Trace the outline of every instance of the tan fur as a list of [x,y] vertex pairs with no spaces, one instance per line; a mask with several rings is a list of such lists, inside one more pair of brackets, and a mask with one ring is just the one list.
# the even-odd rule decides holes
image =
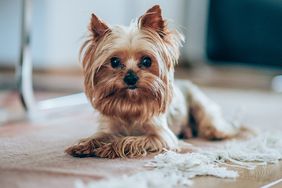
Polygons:
[[[184,38],[180,33],[175,30],[170,31],[167,27],[166,21],[162,18],[160,6],[156,5],[139,18],[137,23],[132,23],[129,27],[117,26],[110,27],[100,20],[93,13],[89,28],[91,33],[88,40],[83,44],[81,51],[84,76],[85,92],[93,107],[100,112],[99,130],[95,135],[82,140],[77,144],[68,148],[65,152],[78,157],[93,156],[111,158],[141,157],[151,153],[161,153],[163,149],[178,150],[178,141],[176,135],[185,132],[189,135],[189,114],[193,115],[196,121],[199,135],[210,139],[222,139],[236,134],[237,130],[225,121],[222,117],[218,106],[207,98],[198,88],[189,82],[174,82],[174,66],[177,62],[179,55],[179,48]],[[129,89],[123,80],[129,70],[133,71],[140,78],[134,90]],[[150,57],[152,63],[150,67],[141,68],[139,64],[140,59],[145,56]],[[123,65],[118,68],[112,68],[110,61],[111,57],[118,57]]]

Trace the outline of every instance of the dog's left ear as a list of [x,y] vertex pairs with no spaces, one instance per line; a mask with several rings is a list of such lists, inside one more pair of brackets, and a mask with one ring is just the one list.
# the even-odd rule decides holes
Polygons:
[[138,24],[141,29],[151,29],[155,31],[162,37],[164,37],[167,32],[167,29],[166,22],[162,17],[161,9],[159,5],[156,5],[151,8],[142,16],[138,19]]

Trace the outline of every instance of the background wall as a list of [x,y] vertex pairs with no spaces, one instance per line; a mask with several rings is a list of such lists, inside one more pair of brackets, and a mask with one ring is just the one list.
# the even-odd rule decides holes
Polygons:
[[[185,26],[186,18],[189,1],[181,0],[170,0],[166,1],[156,0],[102,0],[85,0],[81,1],[75,0],[33,0],[32,35],[32,43],[33,63],[35,67],[48,67],[53,66],[66,67],[74,67],[79,66],[78,60],[78,52],[84,36],[87,34],[87,26],[92,12],[93,12],[108,23],[113,24],[129,24],[132,19],[138,17],[144,13],[147,9],[156,4],[160,4],[163,10],[163,14],[165,18],[169,18],[170,21],[174,21],[174,25],[185,33],[190,29]],[[20,33],[20,26],[21,4],[22,0],[0,0],[0,65],[12,65],[17,61],[19,53]]]
[[21,0],[1,0],[0,3],[0,65],[3,64],[8,64],[15,63],[19,54],[20,32],[20,12]]

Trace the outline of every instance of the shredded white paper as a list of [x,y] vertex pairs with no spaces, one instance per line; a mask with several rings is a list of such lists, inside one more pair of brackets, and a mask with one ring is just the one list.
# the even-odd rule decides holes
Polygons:
[[181,174],[183,177],[190,178],[197,176],[209,175],[218,177],[223,178],[234,178],[238,176],[237,172],[228,170],[224,167],[219,167],[215,162],[215,158],[199,153],[191,153],[181,154],[171,151],[156,156],[150,163],[146,164],[146,166],[149,166],[159,170],[162,173],[168,174],[173,173]]
[[251,170],[260,165],[265,165],[269,163],[276,163],[282,159],[282,135],[281,131],[276,133],[261,133],[256,136],[251,138],[247,140],[239,141],[232,141],[225,144],[223,148],[214,150],[210,150],[200,151],[199,152],[205,155],[215,159],[215,162],[221,163],[227,165],[232,166],[249,169]]
[[76,188],[133,188],[131,187],[138,188],[160,188],[185,187],[189,187],[192,183],[192,181],[185,177],[181,176],[181,174],[174,173],[170,173],[169,175],[160,171],[152,170],[154,171],[150,171],[142,172],[129,176],[123,176],[118,178],[114,178],[97,182],[91,182],[87,184],[85,184],[81,181],[76,181]]
[[234,166],[241,168],[245,168],[251,170],[260,165],[265,165],[269,163],[276,163],[282,159],[282,133],[262,133],[257,136],[244,141],[234,141],[226,143],[224,147],[210,150],[203,150],[199,149],[195,152],[182,154],[170,151],[156,156],[154,159],[145,165],[154,168],[151,170],[137,173],[133,175],[93,182],[85,184],[81,181],[76,181],[76,188],[127,188],[131,187],[138,188],[155,188],[160,187],[164,188],[181,187],[186,187],[192,184],[191,178],[198,176],[203,176],[207,175],[214,176],[221,178],[236,178],[238,175],[237,171],[225,168]]

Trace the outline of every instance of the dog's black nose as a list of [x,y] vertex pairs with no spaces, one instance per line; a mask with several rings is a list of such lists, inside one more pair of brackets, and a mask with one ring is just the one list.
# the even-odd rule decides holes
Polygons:
[[124,81],[128,86],[132,86],[136,84],[139,79],[139,77],[131,70],[129,70],[126,74],[123,80],[124,80]]

